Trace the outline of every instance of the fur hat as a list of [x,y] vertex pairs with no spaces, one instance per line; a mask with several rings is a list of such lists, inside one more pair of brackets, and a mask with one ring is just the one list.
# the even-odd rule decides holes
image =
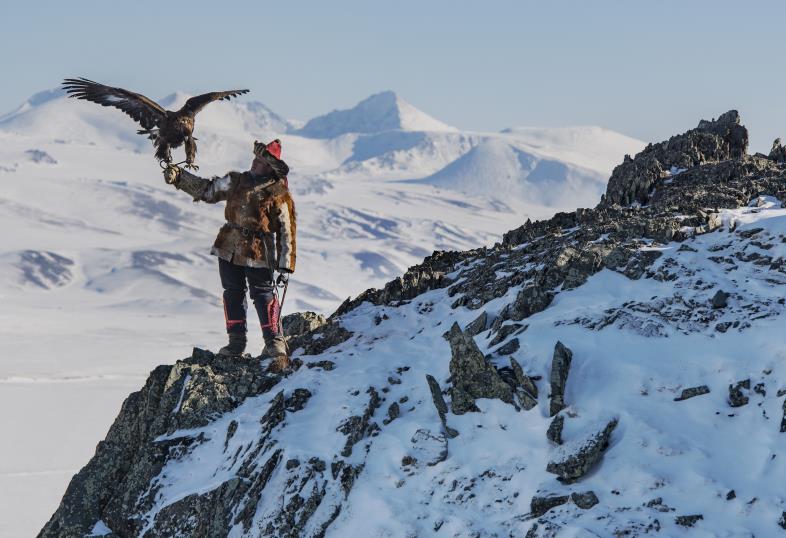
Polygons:
[[267,151],[277,159],[281,159],[281,143],[280,139],[274,139],[273,141],[267,144],[255,140],[254,145],[253,151],[255,155],[261,155],[262,151],[266,149]]

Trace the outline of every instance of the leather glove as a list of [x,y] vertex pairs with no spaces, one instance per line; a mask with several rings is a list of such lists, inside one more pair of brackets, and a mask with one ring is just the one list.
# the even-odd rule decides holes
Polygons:
[[280,286],[286,285],[288,282],[290,275],[289,273],[283,272],[278,274],[278,276],[276,280],[276,284]]
[[174,165],[167,165],[163,172],[165,181],[168,184],[175,184],[179,177],[181,171],[180,168]]

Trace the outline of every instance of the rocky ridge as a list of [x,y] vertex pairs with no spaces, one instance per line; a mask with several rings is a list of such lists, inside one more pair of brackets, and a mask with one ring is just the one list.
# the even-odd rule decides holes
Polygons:
[[[581,528],[607,535],[640,535],[710,523],[709,518],[693,513],[663,516],[674,510],[660,500],[624,505],[614,501],[615,491],[588,490],[583,484],[602,472],[604,453],[634,426],[612,409],[600,409],[594,423],[571,387],[573,366],[582,355],[554,338],[545,368],[539,370],[528,345],[538,337],[530,325],[604,269],[630,280],[669,285],[668,296],[638,297],[604,310],[583,309],[550,321],[548,325],[568,335],[620,330],[648,340],[692,335],[710,338],[747,331],[784,313],[784,300],[753,285],[719,291],[716,280],[741,274],[761,275],[771,289],[786,285],[786,266],[781,246],[786,236],[738,224],[730,211],[742,208],[751,213],[780,205],[786,198],[786,164],[775,158],[747,155],[747,133],[734,110],[665,142],[649,146],[614,169],[605,198],[596,208],[558,214],[546,221],[530,222],[506,234],[500,244],[467,252],[437,252],[380,290],[369,290],[344,304],[327,319],[304,313],[285,318],[296,370],[287,377],[265,374],[255,358],[231,362],[198,349],[188,359],[154,370],[142,390],[131,395],[92,460],[73,478],[60,506],[40,536],[83,536],[98,528],[112,529],[106,536],[322,536],[354,528],[353,509],[358,481],[375,477],[384,455],[401,451],[400,478],[389,490],[390,498],[424,495],[446,516],[424,515],[409,528],[460,537],[466,531],[452,505],[466,511],[475,495],[497,499],[477,509],[495,529],[535,537],[558,536],[561,530]],[[523,437],[539,456],[525,462],[499,456],[497,465],[464,473],[450,461],[481,440],[475,432],[512,416],[540,429],[539,438]],[[775,394],[765,373],[762,378],[728,384],[728,407],[744,409]],[[669,405],[687,405],[726,391],[724,386],[703,386],[669,395]],[[317,415],[321,427],[311,436],[297,425]],[[208,467],[197,479],[182,474],[197,461]],[[510,424],[499,424],[500,435],[513,435]],[[478,522],[475,536],[494,534]],[[694,262],[706,252],[708,269]],[[430,361],[415,355],[428,349]],[[329,413],[330,403],[344,411]],[[592,524],[583,514],[595,514]]]

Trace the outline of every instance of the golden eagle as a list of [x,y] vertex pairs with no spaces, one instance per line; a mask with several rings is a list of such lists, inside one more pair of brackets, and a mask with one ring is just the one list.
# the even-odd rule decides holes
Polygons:
[[195,139],[192,135],[194,127],[195,115],[208,104],[217,100],[226,100],[249,92],[249,89],[214,92],[199,95],[188,99],[179,111],[169,111],[145,96],[120,88],[107,86],[84,78],[68,78],[63,81],[63,86],[70,97],[92,101],[103,106],[112,106],[118,108],[139,123],[142,127],[138,134],[147,135],[153,142],[156,148],[155,157],[161,161],[171,163],[171,149],[176,148],[185,142],[186,166],[194,169],[198,168],[194,163],[197,150]]

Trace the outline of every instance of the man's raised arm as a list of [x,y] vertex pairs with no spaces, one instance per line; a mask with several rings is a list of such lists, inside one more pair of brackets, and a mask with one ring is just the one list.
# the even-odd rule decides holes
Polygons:
[[209,203],[215,203],[226,200],[229,192],[233,184],[236,180],[236,174],[231,172],[222,177],[218,177],[210,179],[202,178],[187,171],[174,166],[168,166],[164,171],[164,177],[166,182],[187,193],[193,197],[194,201],[203,201]]

